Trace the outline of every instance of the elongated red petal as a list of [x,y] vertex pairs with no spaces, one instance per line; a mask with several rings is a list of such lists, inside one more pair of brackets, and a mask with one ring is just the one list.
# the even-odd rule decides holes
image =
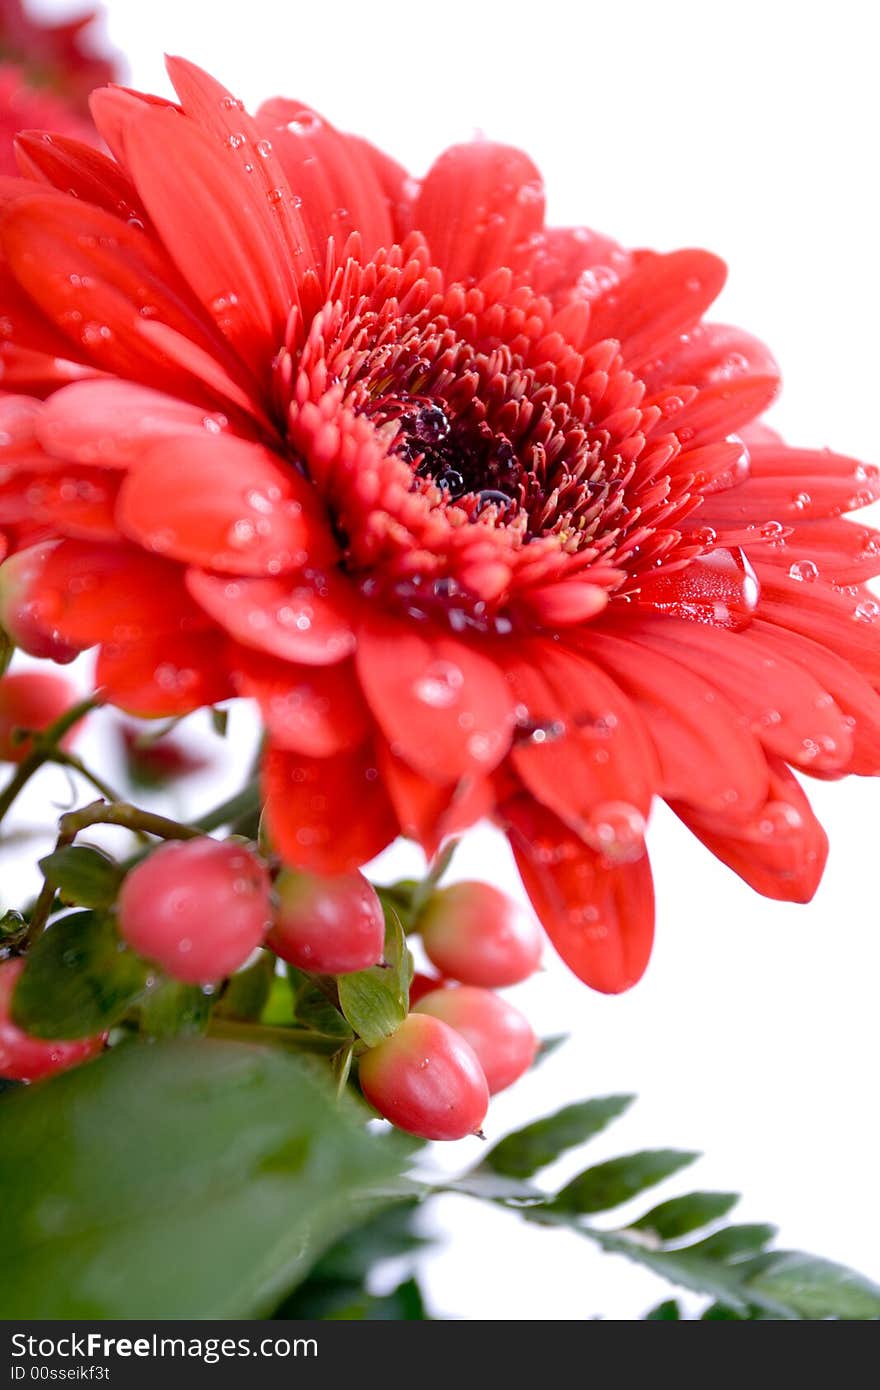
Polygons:
[[61,191],[103,208],[117,216],[121,216],[133,226],[144,228],[148,220],[135,189],[118,164],[88,144],[67,136],[40,131],[23,131],[16,137],[16,150],[20,163],[24,163],[27,172]]
[[554,947],[571,970],[588,985],[604,993],[617,994],[633,986],[643,974],[651,954],[654,926],[654,899],[651,873],[647,854],[635,862],[613,865],[573,836],[557,818],[529,798],[519,797],[503,806],[501,813],[526,891]]
[[260,107],[255,118],[264,145],[271,144],[299,206],[316,264],[323,263],[329,238],[341,249],[352,231],[359,232],[365,259],[370,257],[381,247],[390,247],[395,239],[388,203],[372,160],[367,157],[360,143],[341,134],[312,109],[296,101],[276,97]]
[[27,523],[48,528],[58,534],[96,540],[119,540],[119,534],[115,519],[115,506],[119,483],[118,476],[107,470],[82,466],[72,466],[50,471],[40,470],[17,472],[11,482],[0,483],[0,525]]
[[600,829],[608,824],[608,804],[629,808],[627,843],[616,846],[623,857],[641,852],[645,820],[660,779],[654,749],[639,715],[618,685],[599,666],[577,653],[567,651],[550,642],[537,640],[520,644],[515,655],[507,659],[507,677],[524,722],[523,737],[513,748],[512,761],[520,777],[535,797],[567,823],[574,832],[598,848]]
[[734,817],[748,816],[765,797],[767,784],[766,762],[759,745],[736,708],[705,675],[684,667],[672,655],[653,650],[649,656],[630,638],[626,624],[621,624],[618,633],[591,631],[584,639],[584,650],[614,678],[633,701],[650,732],[661,768],[661,794]]
[[352,613],[355,603],[354,589],[332,571],[326,572],[309,569],[291,577],[257,579],[214,575],[198,570],[187,571],[186,586],[199,605],[241,643],[286,661],[318,666],[339,663],[354,652],[356,641],[352,626]]
[[851,664],[875,686],[880,686],[880,646],[876,639],[880,615],[880,604],[866,588],[838,591],[818,581],[810,587],[809,604],[804,602],[803,583],[757,561],[754,565],[762,587],[761,617],[779,627],[805,636],[824,645]]
[[131,714],[141,717],[175,717],[228,698],[235,693],[228,674],[223,636],[215,631],[175,633],[149,631],[133,642],[105,642],[99,652],[96,670],[96,685],[103,690],[106,699]]
[[358,629],[357,672],[375,718],[396,755],[428,779],[447,784],[469,775],[486,775],[502,760],[510,744],[514,721],[513,698],[498,666],[463,642],[440,631],[430,631],[374,614],[364,617]]
[[821,451],[801,450],[762,445],[750,447],[749,478],[742,486],[709,497],[700,514],[700,524],[760,523],[773,520],[785,523],[836,516],[869,504],[880,497],[880,470],[864,465],[856,459]]
[[794,776],[781,762],[773,761],[770,770],[770,788],[766,802],[746,824],[733,824],[722,816],[709,816],[679,805],[672,808],[710,851],[762,895],[773,899],[803,903],[810,901],[819,885],[826,862],[828,846],[827,838]]
[[112,378],[97,378],[72,384],[54,393],[46,403],[37,422],[38,437],[44,448],[60,459],[115,468],[126,468],[139,462],[146,448],[164,438],[193,437],[197,439],[220,433],[230,424],[225,416],[142,386]]
[[233,659],[235,685],[240,694],[257,700],[266,727],[274,746],[323,758],[361,745],[370,731],[372,723],[350,662],[329,666],[298,666],[241,646]]
[[79,648],[105,641],[122,645],[146,642],[153,635],[178,631],[193,632],[211,625],[187,593],[178,567],[127,544],[105,545],[67,539],[47,552],[30,595],[39,624]]
[[641,253],[630,270],[619,283],[613,284],[592,301],[589,340],[593,344],[607,338],[619,339],[626,364],[632,369],[655,356],[695,324],[720,291],[726,277],[726,267],[719,258],[705,251],[686,249],[665,254],[650,252]]
[[424,181],[414,211],[414,227],[424,233],[431,250],[433,262],[444,270],[449,280],[476,279],[499,266],[518,267],[530,251],[530,240],[542,227],[544,212],[543,184],[538,169],[526,155],[515,148],[484,141],[449,148],[435,162]]
[[266,820],[271,840],[286,863],[321,874],[340,874],[356,869],[379,853],[397,836],[397,821],[378,772],[376,761],[369,745],[328,758],[313,758],[270,745],[263,759],[263,778]]
[[235,438],[203,435],[171,437],[151,448],[127,476],[120,495],[117,517],[120,528],[150,551],[200,566],[240,575],[277,575],[303,566],[308,560],[325,561],[333,550],[322,521],[313,519],[314,504],[304,483],[262,446]]

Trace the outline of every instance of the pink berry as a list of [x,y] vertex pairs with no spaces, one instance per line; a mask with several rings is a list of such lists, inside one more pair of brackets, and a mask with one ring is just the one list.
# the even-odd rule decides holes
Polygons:
[[183,842],[166,842],[127,875],[119,895],[118,910],[120,934],[135,951],[158,964],[169,976],[188,983],[208,984],[235,972],[262,941],[270,919],[270,881],[265,865],[241,843],[204,837]]
[[380,962],[383,955],[385,932],[384,914],[378,896],[369,881],[357,870],[339,876],[325,877],[305,872],[285,870],[275,882],[279,904],[267,942],[278,956],[304,970],[328,974],[340,974],[366,969]]
[[0,566],[0,627],[5,629],[15,646],[35,657],[50,659],[58,663],[70,663],[78,654],[80,649],[65,642],[40,621],[40,605],[31,598],[31,590],[43,564],[58,542],[44,542],[16,552]]
[[[77,692],[68,680],[53,672],[30,670],[7,675],[0,679],[0,760],[20,764],[32,750],[32,740],[26,739],[20,741],[14,737],[14,731],[20,729],[43,730],[54,722],[72,706],[78,697]],[[75,730],[70,730],[61,741],[62,748],[68,746],[75,736]]]
[[421,998],[416,1011],[438,1018],[456,1030],[472,1047],[485,1074],[490,1093],[494,1094],[511,1085],[532,1065],[537,1049],[537,1039],[526,1017],[517,1009],[492,991],[472,986],[459,986],[436,990]]
[[434,893],[416,924],[429,959],[445,975],[466,984],[494,988],[512,985],[525,979],[538,969],[544,941],[535,919],[505,894],[490,885],[475,881],[455,883]]
[[395,1033],[360,1057],[359,1076],[363,1094],[376,1110],[399,1128],[424,1139],[455,1140],[479,1132],[488,1107],[489,1093],[485,1076],[471,1046],[446,1023],[425,1013],[411,1013]]
[[12,998],[17,981],[25,965],[24,959],[18,958],[0,962],[0,1076],[6,1079],[32,1082],[76,1066],[100,1052],[106,1039],[106,1034],[73,1041],[49,1040],[33,1037],[21,1030],[11,1017]]

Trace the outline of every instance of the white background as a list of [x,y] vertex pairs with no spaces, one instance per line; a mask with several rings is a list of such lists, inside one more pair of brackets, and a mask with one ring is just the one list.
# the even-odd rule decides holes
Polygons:
[[[876,18],[870,5],[740,1],[732,7],[676,0],[608,4],[463,2],[308,5],[282,0],[193,0],[109,0],[107,33],[129,59],[132,85],[167,93],[161,50],[181,53],[209,68],[250,104],[280,92],[310,101],[341,127],[364,133],[420,173],[443,146],[478,132],[525,146],[545,172],[552,219],[597,225],[629,245],[706,245],[726,257],[732,271],[716,317],[741,323],[767,341],[784,367],[787,387],[774,419],[792,441],[880,459],[877,403],[880,221],[876,198],[878,104]],[[715,862],[668,814],[655,814],[650,838],[659,896],[658,943],[647,978],[628,996],[608,1000],[588,992],[551,960],[544,975],[517,994],[542,1032],[571,1032],[569,1047],[492,1106],[490,1136],[558,1105],[588,1095],[637,1090],[642,1097],[631,1113],[591,1146],[591,1162],[640,1146],[682,1146],[706,1151],[691,1185],[745,1190],[740,1218],[779,1221],[782,1240],[879,1274],[876,1091],[878,948],[877,787],[852,779],[842,784],[814,784],[813,799],[834,844],[826,879],[808,908],[766,903]],[[435,1211],[447,1244],[427,1263],[426,1282],[436,1311],[464,1318],[637,1318],[662,1291],[652,1278],[565,1235],[534,1231],[460,1198]],[[518,892],[506,849],[493,832],[477,830],[459,853],[455,874],[485,876]],[[440,1155],[449,1166],[478,1157],[475,1140]],[[63,14],[78,6],[44,1],[40,9]]]

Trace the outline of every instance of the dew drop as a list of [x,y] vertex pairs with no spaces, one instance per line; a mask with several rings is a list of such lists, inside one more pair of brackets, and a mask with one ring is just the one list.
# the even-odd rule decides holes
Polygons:
[[445,661],[435,661],[427,669],[413,684],[412,689],[416,698],[426,705],[439,709],[449,708],[458,701],[464,682],[464,677],[460,668],[453,663]]
[[794,562],[789,569],[789,575],[792,579],[806,583],[813,582],[819,577],[819,570],[817,565],[813,562],[809,560]]

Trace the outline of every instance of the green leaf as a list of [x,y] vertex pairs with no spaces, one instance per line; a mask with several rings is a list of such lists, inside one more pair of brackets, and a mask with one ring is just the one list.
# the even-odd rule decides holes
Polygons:
[[676,1300],[666,1300],[657,1305],[646,1314],[644,1320],[681,1320],[681,1311],[679,1305]]
[[777,1227],[766,1223],[744,1223],[727,1226],[692,1245],[685,1247],[688,1253],[715,1260],[732,1261],[761,1252],[777,1234]]
[[605,1211],[617,1206],[689,1165],[700,1156],[693,1152],[663,1149],[639,1152],[599,1164],[586,1170],[560,1191],[550,1204],[552,1209],[588,1214]]
[[[258,1019],[268,1004],[275,978],[275,958],[271,953],[261,950],[252,963],[232,976],[228,981],[225,989],[215,1006],[215,1012],[220,1017],[246,1022]],[[290,1022],[291,1011],[289,1007],[283,1022]]]
[[338,1105],[321,1064],[277,1050],[205,1039],[123,1045],[84,1067],[6,1096],[0,1106],[0,1190],[16,1196],[0,1205],[0,1316],[4,1319],[249,1319],[265,1314],[307,1271],[323,1249],[383,1203],[396,1198],[406,1149],[366,1131],[366,1111],[350,1097]]
[[112,906],[116,899],[122,878],[122,870],[108,855],[93,847],[82,845],[68,845],[56,850],[38,862],[45,877],[56,889],[63,902],[89,908],[103,908]]
[[821,1258],[795,1251],[775,1251],[759,1257],[754,1261],[744,1286],[749,1297],[773,1300],[782,1303],[803,1319],[823,1319],[870,1320],[880,1318],[880,1286],[849,1268]]
[[540,1040],[532,1066],[537,1067],[552,1055],[569,1040],[570,1034],[558,1034],[549,1036]]
[[287,975],[292,995],[292,1018],[299,1024],[330,1037],[339,1037],[341,1041],[351,1040],[353,1036],[351,1028],[334,1005],[324,989],[335,989],[335,981],[330,977],[320,977],[321,983],[315,977],[292,966],[287,966]]
[[505,1137],[486,1157],[481,1166],[510,1177],[527,1178],[553,1162],[564,1152],[589,1140],[625,1111],[635,1098],[630,1095],[615,1095],[568,1106]]
[[340,1007],[350,1025],[369,1047],[375,1046],[397,1029],[407,1016],[409,1005],[409,989],[413,972],[412,958],[406,946],[406,938],[397,913],[386,908],[385,960],[383,965],[338,977]]
[[226,738],[228,730],[229,713],[228,709],[215,706],[210,710],[212,727],[214,733],[222,738]]
[[5,674],[11,661],[14,651],[14,644],[2,626],[0,626],[0,677]]
[[674,1240],[724,1217],[740,1201],[737,1194],[713,1192],[693,1192],[680,1197],[673,1198],[655,1207],[638,1219],[630,1223],[630,1229],[651,1232],[661,1240]]
[[93,1036],[119,1021],[144,988],[147,976],[147,965],[123,945],[109,917],[89,911],[71,913],[57,920],[38,938],[27,959],[13,998],[13,1017],[19,1026],[38,1037],[49,1039],[71,1039]]
[[260,1017],[263,1023],[276,1026],[290,1025],[294,1018],[294,1001],[290,979],[287,974],[281,975],[273,974],[268,997]]
[[146,993],[140,1006],[140,1025],[143,1033],[152,1038],[169,1038],[199,1035],[205,1032],[212,1010],[212,998],[199,987],[168,978],[161,978]]

